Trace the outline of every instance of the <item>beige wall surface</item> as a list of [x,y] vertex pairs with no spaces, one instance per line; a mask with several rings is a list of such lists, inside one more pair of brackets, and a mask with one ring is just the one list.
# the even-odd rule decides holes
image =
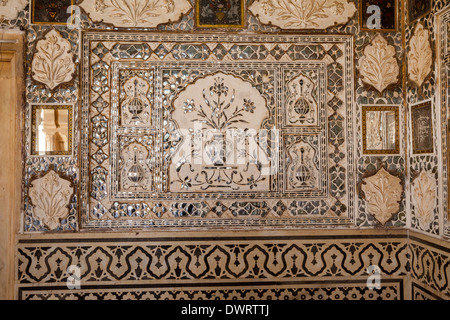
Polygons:
[[22,34],[17,32],[0,32],[0,56],[0,145],[2,149],[0,153],[0,249],[0,299],[12,299],[14,295],[14,271],[15,235],[19,230],[18,225],[20,213],[21,193],[21,136],[21,117],[22,101],[21,96],[23,92],[21,84],[23,80],[22,69]]

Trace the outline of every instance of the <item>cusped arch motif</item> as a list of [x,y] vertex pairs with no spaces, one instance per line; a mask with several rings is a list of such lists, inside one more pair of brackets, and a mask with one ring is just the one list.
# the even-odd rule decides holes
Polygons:
[[269,117],[269,110],[265,99],[255,87],[240,78],[229,74],[219,72],[200,79],[185,88],[173,102],[172,118],[176,123],[183,140],[173,157],[170,172],[172,182],[170,187],[172,191],[185,191],[189,192],[226,190],[231,191],[269,191],[269,185],[264,166],[270,165],[270,160],[261,146],[260,138],[260,129],[263,121]]

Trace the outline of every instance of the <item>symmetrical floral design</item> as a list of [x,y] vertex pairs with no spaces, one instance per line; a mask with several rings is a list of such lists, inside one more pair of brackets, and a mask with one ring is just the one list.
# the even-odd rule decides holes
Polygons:
[[430,74],[432,65],[433,55],[429,38],[429,31],[419,22],[416,27],[413,35],[410,41],[410,50],[408,53],[408,75],[410,80],[414,83],[420,88],[427,77]]
[[383,225],[392,218],[392,215],[398,212],[400,208],[399,205],[403,189],[401,183],[401,179],[392,175],[382,167],[375,175],[364,179],[361,188],[365,195],[368,211]]
[[99,0],[84,0],[80,5],[90,16],[94,21],[102,21],[112,24],[117,27],[155,27],[159,24],[177,20],[191,9],[191,5],[188,0]]
[[424,170],[422,170],[413,183],[412,188],[412,201],[414,205],[415,209],[415,214],[418,219],[420,225],[424,230],[428,230],[429,225],[432,221],[434,217],[434,210],[436,206],[436,182],[434,178],[428,173]]
[[389,86],[398,82],[399,72],[399,67],[398,62],[395,56],[396,52],[394,46],[388,44],[388,42],[382,35],[377,35],[373,40],[364,50],[364,55],[359,62],[359,71],[362,77],[362,81],[372,86],[381,93]]
[[[259,129],[263,120],[269,115],[265,100],[261,97],[259,92],[249,84],[236,77],[222,73],[218,73],[199,80],[187,89],[175,100],[173,116],[182,130],[187,130],[188,134],[184,134],[184,144],[189,150],[183,150],[183,156],[174,160],[172,184],[175,189],[179,186],[188,191],[210,190],[216,188],[223,190],[229,189],[234,190],[265,188],[266,183],[261,183],[266,180],[261,171],[262,164],[260,160],[264,157],[264,152],[259,145],[255,150],[250,150],[248,145],[250,140],[257,138],[255,134]],[[238,161],[234,160],[237,155]],[[236,147],[234,142],[236,137]]]
[[260,19],[262,23],[267,24],[271,23],[283,29],[325,29],[336,24],[345,24],[356,11],[355,3],[344,0],[257,0],[248,8],[252,13]]
[[315,164],[316,152],[312,146],[302,140],[301,142],[294,145],[288,150],[289,156],[291,160],[288,165],[288,189],[305,189],[318,188],[318,184],[320,180],[318,175],[319,171]]
[[73,61],[73,55],[70,42],[62,37],[60,33],[53,28],[42,40],[38,41],[36,48],[37,49],[32,62],[32,75],[33,79],[46,85],[52,90],[61,84],[72,80],[75,69],[75,64]]
[[60,220],[66,218],[70,212],[68,207],[73,190],[69,181],[60,178],[58,174],[52,170],[42,178],[33,181],[29,191],[29,195],[33,205],[33,214],[36,219],[43,222],[50,230],[56,229],[60,224]]

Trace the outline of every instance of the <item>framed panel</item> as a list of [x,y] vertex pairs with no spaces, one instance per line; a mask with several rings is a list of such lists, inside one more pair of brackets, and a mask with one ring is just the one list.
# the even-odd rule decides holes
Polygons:
[[195,16],[196,26],[200,28],[245,28],[245,0],[196,0],[195,7]]
[[408,0],[408,13],[409,23],[411,23],[418,19],[422,18],[424,16],[430,12],[431,8],[431,0]]
[[74,0],[32,0],[31,2],[30,19],[32,24],[43,24],[62,25],[73,24],[73,13],[72,9],[74,4]]
[[362,111],[363,144],[363,154],[397,154],[400,152],[399,139],[399,106],[363,106]]
[[411,117],[412,139],[412,148],[413,154],[422,154],[433,153],[434,151],[433,142],[434,144],[433,133],[432,106],[431,102],[429,101],[411,107]]
[[31,145],[31,155],[35,156],[56,155],[72,155],[73,119],[73,105],[51,105],[33,104],[32,107]]
[[[351,182],[354,174],[353,115],[353,88],[345,79],[353,77],[352,36],[320,36],[321,45],[316,36],[249,36],[229,34],[213,35],[208,34],[170,35],[166,34],[99,32],[83,33],[83,58],[82,69],[83,97],[81,125],[90,128],[89,133],[81,137],[81,202],[84,228],[176,227],[191,228],[287,226],[351,224],[354,218],[355,191]],[[283,50],[283,54],[266,44],[275,40]],[[326,82],[327,74],[334,81]]]
[[[366,31],[373,31],[378,32],[382,31],[387,32],[393,32],[397,31],[398,27],[398,0],[360,0],[360,24],[361,30]],[[372,16],[378,12],[375,10],[371,10],[370,6],[376,6],[379,8],[380,20],[380,28],[369,28],[368,24]]]

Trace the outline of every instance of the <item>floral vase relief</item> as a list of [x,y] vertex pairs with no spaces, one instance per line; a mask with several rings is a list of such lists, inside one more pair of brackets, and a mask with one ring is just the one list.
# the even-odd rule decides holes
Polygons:
[[249,7],[249,11],[254,15],[258,17],[263,24],[272,24],[283,29],[325,29],[336,24],[343,24],[347,23],[357,10],[355,4],[346,0],[304,0],[300,1],[296,0],[255,0]]
[[374,216],[382,225],[385,225],[392,217],[395,214],[400,210],[400,202],[403,189],[400,178],[392,175],[382,167],[375,175],[368,177],[364,179],[361,188],[364,193],[368,212]]
[[40,221],[51,230],[55,229],[60,225],[60,221],[69,215],[69,208],[68,208],[73,190],[70,182],[64,179],[60,178],[58,174],[52,170],[41,178],[33,181],[29,191],[29,196],[33,206],[33,212],[34,218]]

